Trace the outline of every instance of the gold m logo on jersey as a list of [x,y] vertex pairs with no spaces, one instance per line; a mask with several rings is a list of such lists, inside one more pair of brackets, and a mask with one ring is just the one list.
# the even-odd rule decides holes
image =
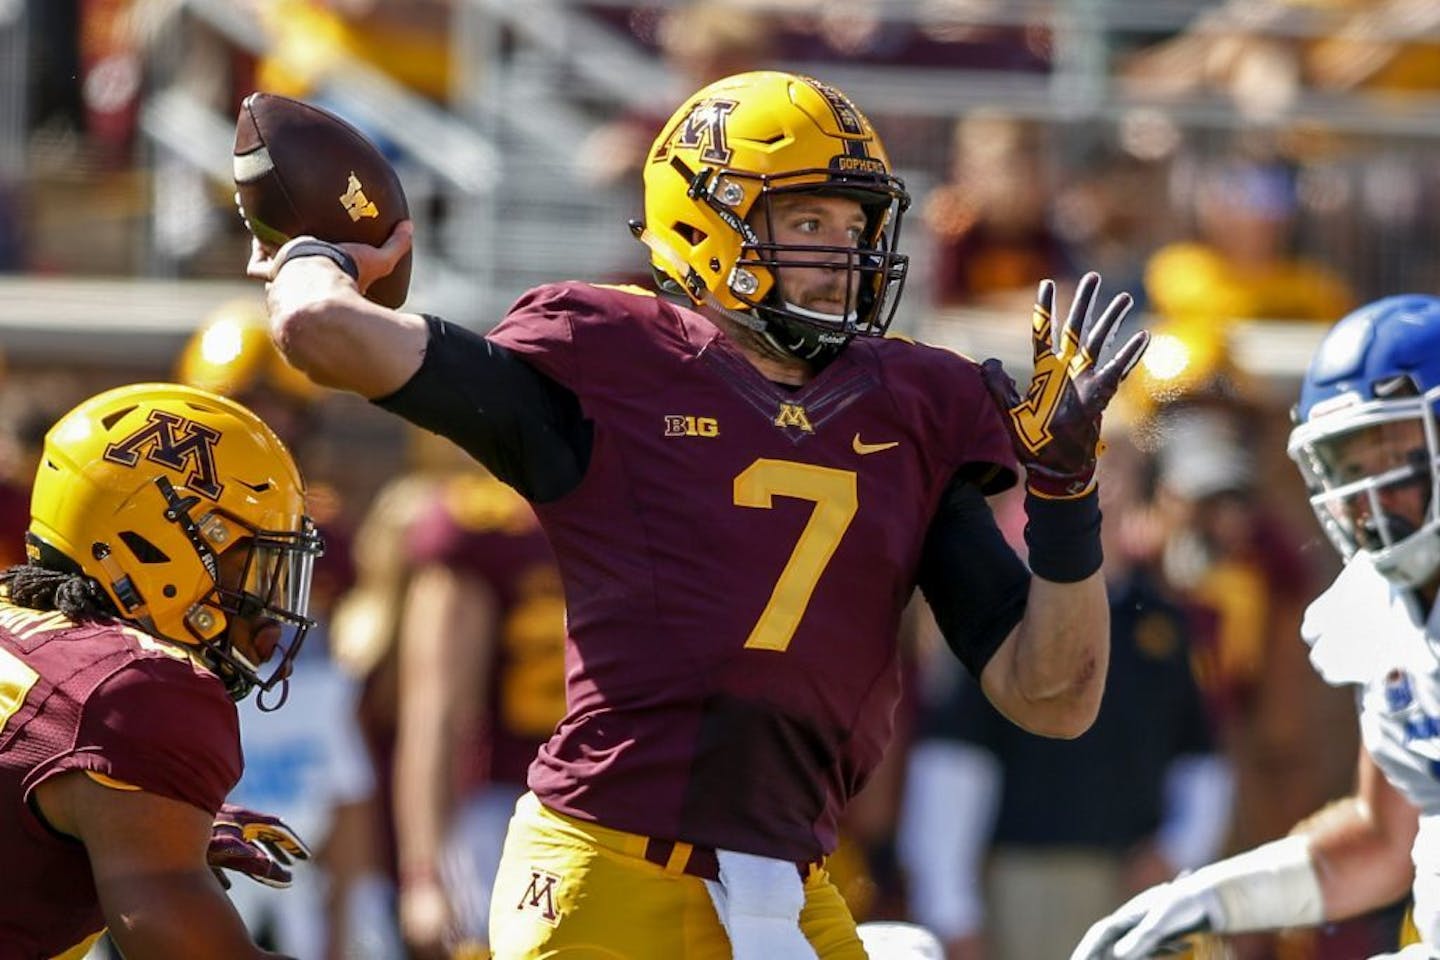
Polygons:
[[186,488],[211,500],[217,500],[224,487],[218,481],[213,447],[222,439],[220,432],[204,425],[160,410],[152,410],[149,415],[147,424],[125,438],[106,447],[103,456],[105,460],[133,468],[141,457],[178,472],[189,471],[183,483]]
[[339,199],[352,221],[358,222],[362,218],[375,218],[379,216],[379,211],[375,204],[366,197],[362,185],[355,173],[351,172],[348,179],[347,190]]
[[516,907],[517,910],[535,909],[539,911],[540,918],[553,926],[558,923],[558,911],[555,904],[555,889],[560,880],[559,876],[544,871],[531,868],[531,880]]
[[664,420],[664,437],[677,437],[681,436],[713,438],[719,435],[718,419],[708,417],[700,417],[685,415],[665,415]]
[[788,427],[795,428],[807,433],[814,433],[813,427],[809,421],[805,410],[801,405],[792,403],[782,402],[773,423],[778,427],[784,428]]

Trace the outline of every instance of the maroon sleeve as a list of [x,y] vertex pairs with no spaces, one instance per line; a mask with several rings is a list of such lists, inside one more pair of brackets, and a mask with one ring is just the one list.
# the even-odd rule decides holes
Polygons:
[[236,711],[218,681],[198,674],[188,662],[157,658],[133,661],[102,682],[85,701],[74,750],[51,760],[29,783],[29,789],[62,771],[79,770],[94,772],[168,798],[188,803],[213,815],[238,780],[243,766]]
[[907,383],[894,386],[898,390],[918,390],[922,394],[916,401],[937,424],[937,436],[957,438],[955,467],[961,478],[975,482],[987,496],[1006,490],[1016,482],[1018,470],[1013,444],[1003,421],[1004,416],[983,384],[979,365],[970,358],[946,349],[924,345],[917,345],[901,355],[922,367],[900,370]]
[[[1003,422],[1003,415],[986,390],[981,389],[974,405],[974,428],[966,463],[961,469],[968,475],[973,472],[982,492],[988,496],[1002,492],[1015,485],[1018,475],[1018,468],[1013,444]],[[978,371],[974,376],[978,382]]]
[[579,380],[580,367],[574,347],[574,331],[571,314],[574,296],[574,285],[552,284],[533,288],[520,298],[499,325],[487,334],[487,338],[518,354],[539,371],[565,387],[578,393],[581,387]]
[[525,362],[578,396],[587,411],[604,397],[649,396],[669,383],[680,372],[672,360],[695,355],[703,341],[718,334],[713,325],[689,311],[671,304],[649,291],[634,287],[600,285],[569,281],[534,288],[522,297],[487,339],[520,357]]

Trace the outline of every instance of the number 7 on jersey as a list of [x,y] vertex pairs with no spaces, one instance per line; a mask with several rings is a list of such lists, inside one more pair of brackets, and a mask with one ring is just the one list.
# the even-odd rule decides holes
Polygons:
[[734,504],[742,507],[771,509],[774,497],[780,496],[812,501],[816,505],[775,585],[768,602],[743,646],[784,652],[788,648],[818,582],[858,509],[857,475],[850,471],[790,461],[760,458],[743,471],[734,480]]

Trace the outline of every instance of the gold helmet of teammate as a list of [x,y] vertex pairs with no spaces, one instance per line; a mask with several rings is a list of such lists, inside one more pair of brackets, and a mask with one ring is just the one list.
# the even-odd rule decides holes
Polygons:
[[[697,92],[675,112],[651,147],[644,169],[645,221],[631,227],[651,250],[652,264],[664,285],[729,315],[789,353],[809,360],[832,354],[856,335],[883,335],[894,315],[908,267],[908,258],[896,252],[901,219],[911,200],[869,121],[842,92],[816,80],[788,73],[763,71],[740,74],[717,81]],[[773,198],[800,191],[843,196],[859,201],[867,221],[854,246],[801,245],[766,242],[754,226],[770,217]],[[850,272],[846,307],[838,314],[819,313],[786,301],[777,283],[777,271],[803,268]]]
[[[31,562],[50,568],[81,573],[97,581],[122,617],[154,635],[198,650],[238,700],[256,686],[266,690],[283,680],[312,622],[307,613],[313,563],[323,544],[305,512],[305,488],[300,472],[281,440],[249,409],[215,394],[176,384],[149,383],[116,388],[90,398],[60,418],[48,432],[33,489],[27,548]],[[262,624],[264,654],[253,658],[231,644],[231,618]],[[274,665],[262,678],[258,661]]]

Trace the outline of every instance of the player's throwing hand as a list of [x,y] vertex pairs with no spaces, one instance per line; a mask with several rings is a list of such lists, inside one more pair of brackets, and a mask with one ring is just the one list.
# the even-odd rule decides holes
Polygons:
[[1055,284],[1047,278],[1040,285],[1032,317],[1034,373],[1024,398],[1019,395],[1015,383],[996,358],[984,361],[982,373],[988,392],[1007,414],[1006,422],[1019,460],[1025,467],[1029,492],[1048,499],[1073,499],[1087,494],[1092,489],[1100,445],[1100,415],[1124,378],[1141,357],[1150,337],[1146,331],[1136,332],[1106,364],[1096,370],[1096,360],[1134,302],[1129,293],[1116,294],[1097,321],[1091,315],[1101,277],[1092,271],[1082,278],[1056,345],[1053,325]]

